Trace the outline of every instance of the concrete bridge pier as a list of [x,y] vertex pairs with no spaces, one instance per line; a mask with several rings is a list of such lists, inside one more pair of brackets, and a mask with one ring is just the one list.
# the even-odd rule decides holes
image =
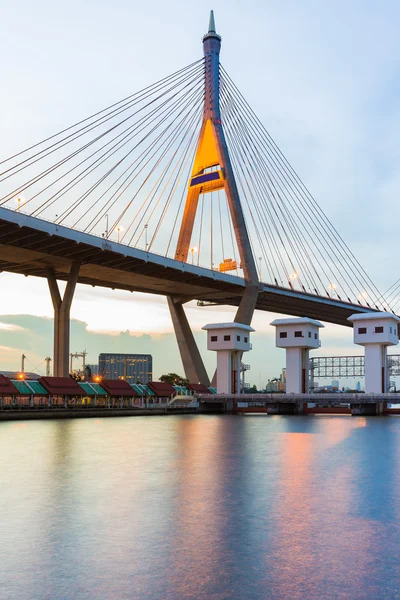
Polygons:
[[68,377],[69,373],[70,332],[70,310],[79,274],[80,267],[80,263],[72,263],[63,298],[61,296],[54,271],[53,269],[48,269],[47,275],[47,279],[54,309],[54,340],[53,363],[53,376],[60,377]]
[[290,318],[286,319],[276,319],[270,324],[276,327],[276,346],[286,350],[286,394],[309,394],[309,355],[310,349],[315,349],[320,347],[319,328],[325,327],[320,322],[309,318]]
[[373,313],[353,314],[347,320],[353,323],[353,335],[354,343],[365,347],[365,392],[373,394],[387,393],[389,390],[389,373],[387,357],[387,350],[388,346],[397,345],[399,341],[399,336],[400,318],[391,313],[385,312],[377,312]]
[[240,366],[243,353],[251,349],[250,338],[250,332],[255,331],[251,326],[234,322],[225,323],[209,324],[201,328],[207,331],[207,349],[217,352],[217,389],[218,393],[227,394],[240,394]]
[[173,325],[186,377],[192,383],[201,383],[209,387],[210,381],[189,323],[181,301],[175,301],[173,297],[168,297],[167,299]]

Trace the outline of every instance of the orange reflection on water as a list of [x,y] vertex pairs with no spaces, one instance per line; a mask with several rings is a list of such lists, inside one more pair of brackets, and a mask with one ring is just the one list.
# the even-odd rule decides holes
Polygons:
[[[173,563],[170,572],[169,584],[178,598],[193,597],[193,589],[200,591],[213,583],[220,562],[218,552],[224,532],[224,523],[228,518],[228,514],[224,509],[224,502],[222,484],[224,478],[222,457],[224,450],[223,419],[211,416],[181,421],[179,441],[179,453],[176,467],[179,478],[178,486],[179,500],[177,507],[174,543],[170,553]],[[181,570],[183,564],[194,567],[183,578]],[[206,436],[205,435],[205,423],[207,419]]]
[[322,436],[322,443],[321,445],[324,449],[329,448],[341,443],[352,435],[354,429],[367,426],[367,421],[366,417],[353,417],[351,416],[347,417],[340,416],[328,417],[324,416],[319,418],[319,435]]
[[[328,419],[323,428],[323,436],[305,433],[283,433],[280,458],[281,469],[274,522],[276,529],[273,557],[283,567],[274,581],[273,588],[276,597],[289,598],[323,598],[323,590],[329,590],[333,597],[346,598],[346,586],[362,588],[365,577],[370,574],[375,565],[368,564],[381,527],[379,523],[354,517],[353,504],[359,501],[358,490],[354,487],[355,465],[350,460],[336,465],[329,464],[329,448],[345,440],[354,428],[365,426],[363,422],[353,424],[344,418],[341,425],[336,419]],[[337,590],[337,597],[332,591]]]
[[311,558],[311,550],[306,542],[309,536],[309,530],[315,497],[312,490],[313,484],[312,480],[313,442],[313,434],[307,433],[282,433],[281,438],[281,453],[280,457],[282,469],[280,474],[276,512],[279,533],[278,546],[282,546],[290,562],[295,562],[301,557],[306,560]]

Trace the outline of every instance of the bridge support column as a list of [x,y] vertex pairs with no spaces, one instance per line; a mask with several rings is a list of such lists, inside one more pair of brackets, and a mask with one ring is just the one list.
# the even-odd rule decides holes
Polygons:
[[167,299],[170,312],[181,357],[186,378],[192,383],[202,383],[208,387],[211,384],[208,376],[202,359],[184,310],[182,302],[175,302],[172,297],[168,297]]
[[70,323],[70,310],[79,274],[80,267],[80,263],[73,263],[70,270],[63,298],[61,296],[53,268],[48,270],[47,279],[54,309],[54,341],[53,364],[53,376],[62,377],[68,377],[69,373]]
[[324,326],[320,322],[307,318],[295,318],[291,319],[277,319],[270,324],[276,327],[276,346],[282,348],[286,348],[286,393],[301,394],[305,394],[309,393],[309,353],[310,349],[319,348],[320,344],[319,335],[319,328]]
[[257,300],[260,287],[259,283],[247,283],[245,290],[236,313],[234,320],[235,322],[247,325],[251,325],[252,319],[256,305]]
[[227,394],[240,394],[240,365],[243,352],[251,350],[250,337],[250,333],[255,330],[248,325],[235,322],[231,323],[208,324],[202,328],[207,331],[208,339],[207,346],[208,350],[217,351],[217,369],[216,374],[217,392]]

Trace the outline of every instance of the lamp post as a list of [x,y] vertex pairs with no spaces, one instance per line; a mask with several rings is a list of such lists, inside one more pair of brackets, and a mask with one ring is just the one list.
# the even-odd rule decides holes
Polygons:
[[262,256],[259,257],[260,265],[259,271],[260,273],[260,281],[262,281]]
[[108,237],[108,224],[109,226],[108,218],[108,214],[105,215],[106,221],[106,227],[105,236],[107,240]]
[[197,250],[197,248],[196,247],[192,247],[190,250],[192,259],[191,262],[193,266],[194,263],[194,254]]
[[124,230],[125,229],[121,226],[120,225],[117,229],[118,237],[118,244],[120,241],[120,232]]
[[145,235],[145,250],[147,253],[148,239],[148,224],[146,224],[144,225]]

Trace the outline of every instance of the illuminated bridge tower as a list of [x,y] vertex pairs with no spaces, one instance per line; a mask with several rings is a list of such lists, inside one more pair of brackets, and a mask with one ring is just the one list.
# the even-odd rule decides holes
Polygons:
[[[203,44],[205,60],[205,86],[203,119],[195,154],[175,256],[178,261],[187,262],[196,214],[200,195],[223,189],[226,195],[246,284],[245,290],[235,317],[235,322],[247,325],[251,323],[259,289],[257,269],[252,252],[241,204],[222,124],[219,98],[220,94],[219,57],[222,38],[216,33],[213,11],[211,11],[208,32],[203,38]],[[184,312],[181,299],[168,298],[169,306],[186,375],[190,381],[208,383],[208,377]]]

